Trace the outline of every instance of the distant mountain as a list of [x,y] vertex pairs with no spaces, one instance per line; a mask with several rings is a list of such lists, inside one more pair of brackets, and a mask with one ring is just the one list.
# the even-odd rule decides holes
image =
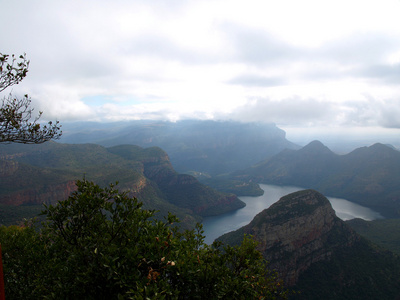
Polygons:
[[143,202],[146,208],[160,210],[164,216],[169,211],[177,215],[188,224],[193,224],[200,220],[200,216],[208,216],[218,214],[243,207],[245,204],[232,194],[222,194],[200,183],[192,176],[177,173],[173,168],[166,153],[159,148],[155,147],[145,149],[138,146],[129,145],[106,148],[102,146],[93,144],[78,144],[74,145],[50,142],[40,145],[22,145],[18,144],[0,145],[0,204],[17,206],[50,203],[66,199],[75,188],[75,180],[85,178],[104,186],[118,181],[120,189],[125,190]]
[[63,124],[63,135],[61,141],[67,143],[94,143],[108,147],[123,144],[130,144],[145,147],[158,146],[167,152],[174,167],[178,172],[185,173],[192,171],[209,174],[213,176],[246,168],[279,152],[284,149],[298,149],[298,146],[286,140],[284,131],[272,124],[207,121],[193,120],[175,122],[137,121],[105,124],[97,123],[77,123]]
[[233,178],[240,179],[251,179],[257,182],[264,183],[296,186],[316,189],[329,196],[345,198],[349,200],[374,209],[387,216],[400,217],[400,152],[388,146],[381,144],[375,144],[369,147],[359,148],[346,155],[338,155],[334,153],[317,140],[298,150],[286,150],[242,172],[233,172]]
[[293,299],[394,299],[400,295],[400,259],[392,253],[380,250],[354,232],[348,225],[337,217],[329,201],[321,194],[314,190],[303,190],[283,197],[269,208],[261,212],[247,225],[238,230],[221,236],[218,240],[233,245],[240,243],[244,234],[251,234],[259,243],[258,248],[269,263],[269,267],[276,270],[286,285],[301,293],[293,295]]

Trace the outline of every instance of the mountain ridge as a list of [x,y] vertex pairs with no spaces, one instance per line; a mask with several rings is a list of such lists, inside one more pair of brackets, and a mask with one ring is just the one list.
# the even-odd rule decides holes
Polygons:
[[[0,183],[0,203],[12,205],[19,205],[49,203],[66,199],[75,188],[73,183],[82,176],[101,185],[105,186],[113,182],[119,181],[119,189],[129,192],[131,196],[137,197],[147,208],[160,210],[161,214],[166,215],[168,211],[177,214],[179,218],[187,220],[193,225],[200,220],[202,216],[217,214],[236,209],[246,205],[233,195],[223,194],[203,185],[190,175],[180,175],[173,168],[166,153],[162,149],[154,147],[146,149],[132,145],[109,148],[93,144],[85,144],[73,145],[51,142],[41,145],[0,145],[0,164],[8,168],[1,168],[0,175],[3,179]],[[174,201],[175,196],[185,203],[185,207],[180,207]]]
[[232,179],[250,180],[262,183],[284,185],[292,185],[307,188],[311,188],[333,197],[344,198],[375,210],[388,217],[400,217],[400,187],[398,183],[400,179],[400,152],[388,146],[378,143],[371,146],[358,148],[347,154],[341,155],[335,154],[319,142],[312,142],[301,149],[283,151],[265,161],[243,171],[235,172],[230,175]]
[[230,172],[248,167],[277,153],[285,148],[298,149],[299,147],[286,139],[286,132],[272,124],[252,123],[242,123],[231,121],[189,120],[175,122],[137,121],[105,125],[97,126],[91,123],[78,125],[68,124],[60,142],[69,143],[80,143],[85,142],[96,143],[108,147],[124,144],[132,144],[147,148],[153,146],[159,147],[168,153],[174,169],[181,173],[196,172],[206,173],[213,176]]

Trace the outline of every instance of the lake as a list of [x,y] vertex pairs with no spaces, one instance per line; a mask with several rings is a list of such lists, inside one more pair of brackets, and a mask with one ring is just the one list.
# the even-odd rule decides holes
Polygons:
[[[281,186],[260,184],[260,187],[264,190],[264,194],[261,196],[255,197],[243,196],[238,198],[247,204],[244,208],[217,216],[204,218],[203,223],[202,221],[205,237],[205,243],[210,244],[217,238],[223,234],[237,229],[246,225],[260,212],[279,200],[281,197],[296,191],[303,190],[304,188],[289,186]],[[355,218],[361,218],[367,220],[379,219],[383,218],[379,213],[367,208],[344,199],[329,197],[327,197],[336,213],[337,216],[343,220],[347,220]]]

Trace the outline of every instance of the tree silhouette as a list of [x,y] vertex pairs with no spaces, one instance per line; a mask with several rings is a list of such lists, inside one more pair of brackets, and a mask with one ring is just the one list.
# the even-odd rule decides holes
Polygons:
[[[13,143],[36,144],[42,143],[54,139],[58,139],[61,135],[61,126],[58,121],[54,122],[50,121],[45,125],[40,124],[39,120],[43,112],[39,112],[37,116],[32,119],[32,113],[34,109],[30,107],[31,99],[26,94],[21,98],[17,98],[10,93],[8,96],[4,97],[0,109],[0,143]],[[18,83],[26,77],[28,71],[29,63],[25,54],[19,56],[19,61],[13,54],[10,61],[10,55],[0,53],[0,92],[13,85]]]

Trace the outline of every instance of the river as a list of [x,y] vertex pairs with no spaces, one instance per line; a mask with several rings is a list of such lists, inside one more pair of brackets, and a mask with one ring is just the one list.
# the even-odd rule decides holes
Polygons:
[[[205,236],[205,243],[210,244],[218,237],[225,233],[235,230],[246,225],[260,212],[279,200],[281,197],[296,191],[302,190],[304,188],[289,186],[281,186],[260,184],[260,187],[264,190],[264,194],[261,196],[255,197],[243,196],[238,198],[247,204],[244,208],[217,216],[204,218],[203,223],[202,222]],[[371,220],[383,218],[379,213],[367,208],[344,199],[329,197],[327,197],[336,213],[337,216],[343,220],[347,220],[355,218],[361,218],[367,220]]]

